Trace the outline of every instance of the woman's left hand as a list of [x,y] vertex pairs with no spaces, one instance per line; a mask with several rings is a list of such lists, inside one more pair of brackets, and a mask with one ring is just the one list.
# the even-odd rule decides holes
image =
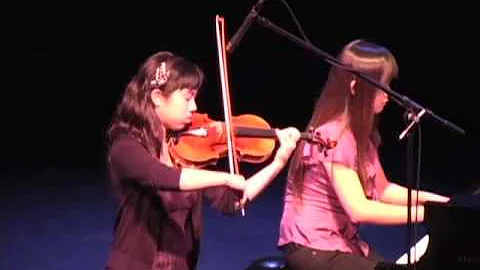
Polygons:
[[292,153],[296,147],[297,143],[300,138],[300,133],[298,129],[294,127],[290,127],[283,129],[275,129],[279,142],[280,142],[280,146],[277,151],[274,160],[279,160],[282,164],[286,164]]

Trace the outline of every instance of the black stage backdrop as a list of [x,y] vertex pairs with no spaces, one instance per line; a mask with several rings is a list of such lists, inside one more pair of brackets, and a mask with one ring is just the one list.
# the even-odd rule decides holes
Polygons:
[[[36,2],[23,4],[23,88],[15,92],[21,105],[20,121],[16,121],[7,132],[11,138],[6,143],[8,151],[3,164],[6,170],[27,170],[31,168],[62,167],[102,167],[104,156],[104,132],[125,85],[140,63],[149,55],[160,50],[168,50],[184,56],[199,64],[207,74],[207,83],[198,96],[198,107],[215,119],[223,120],[223,114],[214,22],[215,15],[223,16],[226,21],[228,37],[232,37],[256,1],[116,1],[112,2],[98,1],[94,3],[81,2],[52,4]],[[444,118],[466,130],[466,135],[460,135],[428,117],[422,118],[422,184],[446,191],[453,187],[460,191],[474,190],[479,181],[474,169],[478,160],[478,145],[474,135],[478,130],[478,122],[473,116],[477,108],[468,106],[472,98],[461,88],[457,74],[457,64],[461,49],[457,44],[457,8],[454,0],[419,4],[409,1],[288,1],[289,5],[306,35],[316,47],[334,56],[342,46],[353,39],[362,38],[386,45],[396,55],[400,68],[400,78],[391,85],[394,90],[409,97]],[[330,65],[320,58],[267,28],[253,23],[229,60],[229,71],[233,114],[254,113],[264,118],[274,127],[294,126],[304,130]],[[382,116],[381,130],[384,137],[384,146],[381,153],[386,167],[393,179],[404,180],[406,143],[396,139],[405,126],[402,117],[403,109],[392,101]],[[271,0],[264,3],[260,14],[296,36],[302,36],[284,2]],[[11,117],[19,114],[16,108]]]

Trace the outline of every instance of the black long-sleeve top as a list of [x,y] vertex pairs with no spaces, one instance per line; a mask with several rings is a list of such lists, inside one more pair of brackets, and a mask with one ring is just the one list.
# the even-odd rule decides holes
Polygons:
[[133,269],[139,270],[148,269],[194,269],[197,261],[199,252],[202,218],[202,204],[203,196],[207,198],[213,207],[226,213],[232,213],[236,211],[234,203],[239,200],[241,194],[226,187],[217,187],[194,191],[179,191],[180,169],[167,166],[152,156],[140,142],[128,135],[118,136],[109,149],[109,175],[113,189],[118,196],[119,204],[114,230],[114,237],[110,254],[106,269],[116,270]]

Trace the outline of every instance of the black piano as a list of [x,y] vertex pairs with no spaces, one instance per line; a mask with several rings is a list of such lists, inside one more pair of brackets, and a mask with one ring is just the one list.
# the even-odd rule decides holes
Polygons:
[[429,236],[429,241],[427,249],[421,258],[415,263],[408,265],[403,265],[391,263],[382,263],[376,266],[375,270],[435,270],[439,269],[452,270],[480,270],[480,207],[478,202],[479,196],[474,196],[476,202],[468,204],[461,201],[449,203],[437,203],[429,202],[425,204],[425,217],[423,225],[426,229]]

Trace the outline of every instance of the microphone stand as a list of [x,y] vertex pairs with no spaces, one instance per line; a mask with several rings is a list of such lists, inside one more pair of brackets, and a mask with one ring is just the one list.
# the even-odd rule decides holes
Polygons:
[[411,265],[410,252],[410,248],[412,245],[411,232],[412,228],[411,211],[412,205],[411,200],[411,196],[413,181],[413,135],[408,133],[413,129],[415,124],[419,122],[420,118],[425,114],[432,118],[441,124],[454,131],[464,135],[465,131],[456,125],[438,116],[434,112],[415,102],[407,97],[396,92],[388,87],[361,73],[353,69],[343,65],[334,57],[316,47],[309,42],[305,41],[276,25],[264,17],[256,14],[256,22],[262,26],[270,29],[300,46],[310,51],[316,55],[322,58],[327,62],[331,64],[345,69],[370,83],[388,94],[391,99],[401,106],[405,107],[407,116],[407,120],[411,121],[405,130],[400,134],[399,139],[403,139],[408,134],[407,149],[407,178],[408,200],[408,212],[407,216],[408,232],[408,240],[409,244],[407,248],[407,264]]
[[[400,135],[398,140],[402,140],[407,135],[406,163],[407,163],[406,173],[407,193],[408,191],[407,200],[407,256],[407,265],[410,266],[412,262],[411,257],[411,252],[410,250],[413,245],[411,244],[415,242],[416,234],[416,229],[414,232],[414,228],[411,215],[412,213],[412,189],[414,181],[414,175],[413,177],[414,167],[414,147],[413,141],[415,129],[412,129],[416,122],[419,125],[420,116],[421,118],[425,112],[424,108],[417,114],[413,111],[407,108],[405,115],[405,120],[411,122]],[[417,162],[420,158],[420,149],[418,149]],[[419,184],[419,180],[417,177],[415,183]]]

